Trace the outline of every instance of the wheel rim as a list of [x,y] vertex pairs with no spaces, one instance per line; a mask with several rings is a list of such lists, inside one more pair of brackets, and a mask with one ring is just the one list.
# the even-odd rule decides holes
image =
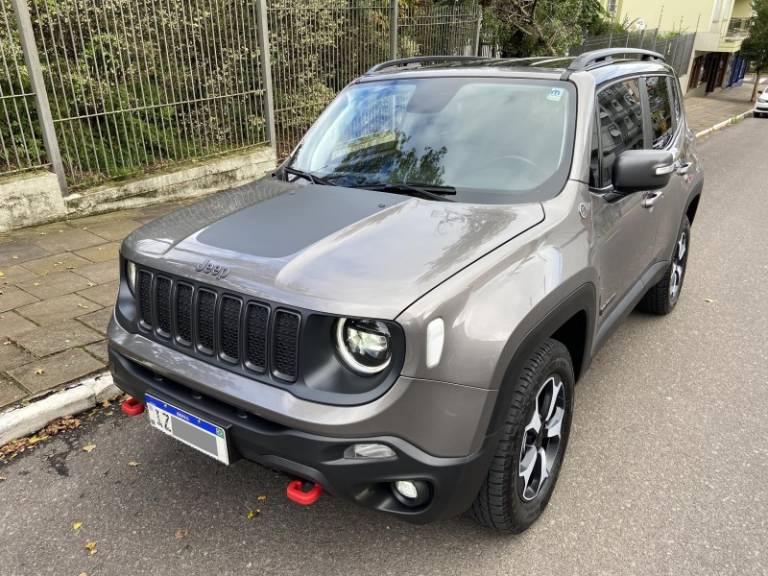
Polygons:
[[688,247],[688,237],[686,232],[682,232],[677,242],[674,255],[670,275],[669,292],[670,302],[675,303],[679,296],[684,276]]
[[523,432],[518,471],[522,500],[529,501],[535,499],[542,491],[551,475],[554,466],[559,456],[562,443],[562,428],[565,415],[565,385],[558,376],[549,376],[537,392],[533,413]]

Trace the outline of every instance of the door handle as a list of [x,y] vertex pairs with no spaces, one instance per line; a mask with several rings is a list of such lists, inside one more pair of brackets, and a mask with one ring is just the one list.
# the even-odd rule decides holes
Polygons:
[[642,204],[644,208],[650,209],[658,202],[663,198],[664,194],[663,190],[657,190],[646,193],[643,199]]

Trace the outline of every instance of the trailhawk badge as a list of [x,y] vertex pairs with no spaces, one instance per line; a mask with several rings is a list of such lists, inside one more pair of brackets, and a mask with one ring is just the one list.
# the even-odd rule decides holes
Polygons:
[[230,270],[228,267],[215,263],[208,259],[200,263],[195,266],[196,271],[208,274],[219,279],[223,279],[229,274]]

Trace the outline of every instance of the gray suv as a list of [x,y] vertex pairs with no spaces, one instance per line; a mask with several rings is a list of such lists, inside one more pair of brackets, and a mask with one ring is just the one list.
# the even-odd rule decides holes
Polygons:
[[146,409],[153,427],[226,464],[242,457],[295,477],[286,494],[298,503],[312,503],[321,491],[419,523],[471,511],[483,525],[519,533],[538,518],[553,492],[568,443],[576,382],[612,331],[636,307],[654,314],[669,314],[680,296],[703,179],[692,132],[687,128],[678,79],[659,53],[609,48],[572,58],[495,60],[460,57],[411,58],[379,64],[340,93],[276,172],[258,181],[209,198],[150,223],[127,237],[121,248],[122,277],[109,335],[110,364],[116,383]]

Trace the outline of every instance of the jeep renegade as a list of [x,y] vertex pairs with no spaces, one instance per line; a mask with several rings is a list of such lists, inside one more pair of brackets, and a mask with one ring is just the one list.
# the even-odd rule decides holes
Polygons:
[[573,57],[490,60],[466,57],[411,58],[380,64],[342,90],[273,175],[180,209],[135,231],[121,244],[121,283],[109,332],[110,366],[118,386],[146,406],[151,425],[226,464],[243,457],[292,476],[293,499],[307,504],[322,489],[336,496],[416,522],[425,522],[470,510],[481,523],[504,531],[521,532],[538,518],[552,494],[568,443],[576,382],[619,321],[637,306],[653,314],[669,314],[680,298],[703,178],[691,131],[687,128],[678,79],[660,54],[642,50],[608,49]]

